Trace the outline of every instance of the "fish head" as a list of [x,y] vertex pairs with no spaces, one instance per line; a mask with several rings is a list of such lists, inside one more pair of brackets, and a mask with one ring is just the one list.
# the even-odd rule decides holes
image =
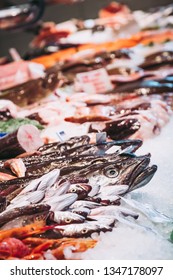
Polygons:
[[142,156],[136,156],[132,154],[123,154],[116,157],[118,158],[113,162],[108,162],[101,164],[97,166],[90,166],[90,172],[87,176],[89,179],[89,183],[93,186],[98,184],[102,186],[115,185],[128,185],[129,187],[128,191],[134,189],[141,187],[147,184],[151,180],[155,173],[158,168],[154,165],[150,167],[149,165],[150,161],[150,154]]
[[81,183],[77,183],[79,184],[71,184],[67,193],[76,193],[78,195],[78,199],[85,199],[88,195],[89,191],[90,192],[92,188],[90,185]]

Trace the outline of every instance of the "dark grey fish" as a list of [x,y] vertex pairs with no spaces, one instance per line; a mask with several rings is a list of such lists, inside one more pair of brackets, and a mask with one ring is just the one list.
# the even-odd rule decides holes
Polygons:
[[49,215],[49,211],[45,211],[45,212],[38,213],[30,215],[23,215],[11,220],[3,225],[1,228],[1,230],[6,230],[8,229],[22,227],[30,224],[37,223],[41,221],[47,222],[46,221]]
[[43,204],[35,204],[37,205],[32,205],[21,207],[16,208],[9,210],[3,211],[5,212],[0,213],[0,226],[1,226],[6,223],[12,221],[12,220],[21,216],[28,215],[32,215],[40,213],[47,212],[49,211],[51,207],[49,205]]
[[[98,185],[102,186],[111,185],[128,185],[129,187],[128,191],[130,191],[143,186],[147,184],[151,180],[155,173],[157,169],[156,165],[149,166],[150,160],[150,154],[142,156],[138,156],[127,154],[123,154],[116,157],[114,162],[104,162],[102,163],[96,162],[93,164],[84,168],[79,167],[72,171],[74,177],[77,176],[82,177],[82,176],[89,179],[89,183],[91,186]],[[64,171],[67,172],[67,170]],[[69,170],[70,172],[70,167]]]

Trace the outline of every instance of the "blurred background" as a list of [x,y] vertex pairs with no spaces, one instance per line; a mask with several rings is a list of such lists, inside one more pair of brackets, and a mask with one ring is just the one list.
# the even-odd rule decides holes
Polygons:
[[[71,5],[59,4],[48,6],[45,11],[44,15],[42,19],[44,21],[48,21],[61,22],[73,18],[85,19],[92,18],[96,18],[99,9],[105,6],[111,2],[111,0],[85,0],[83,2]],[[11,47],[15,47],[22,56],[28,48],[28,44],[32,39],[34,35],[32,33],[21,31],[4,31],[0,30],[0,56],[4,56],[8,54],[8,49]],[[133,10],[137,10],[141,9],[143,10],[147,10],[153,7],[167,5],[173,2],[170,0],[147,0],[143,1],[135,0],[124,0],[122,1],[116,1],[126,4]],[[6,3],[6,4],[10,1],[0,0],[0,8]],[[21,2],[28,2],[26,0]]]

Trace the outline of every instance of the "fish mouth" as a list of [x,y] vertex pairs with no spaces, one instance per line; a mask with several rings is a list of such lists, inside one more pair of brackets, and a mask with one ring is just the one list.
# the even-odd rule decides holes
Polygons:
[[134,169],[129,180],[130,181],[129,185],[130,187],[130,191],[131,191],[144,186],[150,182],[154,175],[157,170],[157,166],[155,165],[149,166],[150,162],[151,154],[149,154],[139,157],[138,158],[140,161]]

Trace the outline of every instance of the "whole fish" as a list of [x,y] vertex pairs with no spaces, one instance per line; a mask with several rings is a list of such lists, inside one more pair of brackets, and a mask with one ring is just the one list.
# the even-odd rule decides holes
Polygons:
[[46,223],[46,221],[49,215],[49,211],[44,211],[46,212],[42,212],[30,215],[23,215],[16,218],[4,224],[1,228],[1,230],[5,230],[13,228],[17,228],[25,226],[31,224],[36,223],[42,221]]
[[54,211],[53,213],[52,211],[49,217],[50,220],[58,224],[59,225],[63,225],[75,223],[83,223],[85,220],[86,219],[82,216],[78,214],[73,213],[69,211]]
[[84,237],[89,237],[94,233],[96,232],[99,233],[102,231],[107,232],[105,231],[110,231],[113,229],[108,225],[104,224],[100,224],[94,221],[89,221],[91,222],[87,222],[80,224],[75,224],[60,226],[55,226],[53,230],[54,232],[58,232],[62,234],[63,237],[77,237],[75,238]]
[[130,191],[143,186],[147,184],[151,180],[155,173],[157,169],[156,165],[149,166],[150,160],[150,154],[142,156],[136,156],[133,154],[123,154],[116,157],[113,162],[102,162],[96,161],[88,166],[84,167],[77,166],[76,168],[72,167],[62,168],[61,171],[61,175],[66,177],[67,175],[70,176],[75,177],[75,176],[88,178],[90,186],[99,185],[103,186],[112,185],[128,185],[129,187],[128,191]]
[[31,205],[22,207],[15,208],[11,210],[5,211],[1,213],[0,214],[0,226],[1,226],[6,223],[13,220],[13,219],[17,218],[21,216],[28,215],[32,215],[40,213],[47,212],[50,210],[50,206],[45,204],[39,204],[35,205]]

